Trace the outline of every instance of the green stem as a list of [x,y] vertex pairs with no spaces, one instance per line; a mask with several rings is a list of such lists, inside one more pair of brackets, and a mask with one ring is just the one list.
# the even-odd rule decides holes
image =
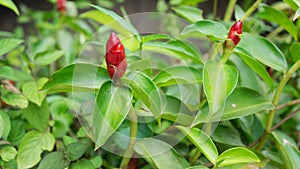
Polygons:
[[201,153],[201,151],[197,149],[193,156],[192,157],[190,161],[190,164],[193,166],[196,162],[199,157],[200,157]]
[[241,19],[243,21],[255,11],[258,7],[262,1],[263,0],[256,0],[256,2],[246,11],[244,15]]
[[130,125],[130,139],[128,145],[128,147],[124,155],[121,163],[120,166],[121,169],[126,169],[129,162],[132,156],[134,151],[133,148],[136,141],[137,130],[138,128],[137,117],[133,109],[133,107],[129,113]]
[[300,60],[298,60],[288,71],[280,82],[278,87],[276,91],[272,102],[274,106],[274,109],[270,111],[269,112],[265,128],[265,130],[256,149],[257,150],[261,150],[265,144],[266,141],[271,131],[272,126],[274,117],[276,112],[280,97],[284,87],[289,80],[292,75],[300,68]]
[[231,19],[233,13],[234,7],[237,1],[238,0],[230,0],[226,10],[225,15],[223,20],[226,22],[229,22]]
[[232,49],[227,49],[225,48],[221,58],[221,62],[224,64],[228,61],[230,56],[231,56],[232,52]]
[[217,12],[218,0],[214,0],[213,9],[213,20],[215,20],[217,15]]

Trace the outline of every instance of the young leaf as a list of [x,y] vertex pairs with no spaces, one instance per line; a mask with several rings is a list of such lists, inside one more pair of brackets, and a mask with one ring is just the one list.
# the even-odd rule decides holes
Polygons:
[[161,71],[153,80],[156,84],[159,87],[172,85],[179,84],[188,84],[201,83],[202,81],[202,72],[194,68],[185,66],[176,66],[167,68],[166,69]]
[[94,116],[93,120],[94,120],[93,128],[94,134],[94,138],[96,145],[95,150],[105,144],[108,139],[118,128],[126,117],[131,108],[132,93],[128,88],[116,86],[110,81],[104,83],[101,87],[99,91],[96,99],[96,103],[94,111]]
[[201,152],[208,158],[211,163],[216,164],[216,161],[218,156],[218,152],[216,147],[212,140],[210,139],[208,135],[201,130],[197,128],[192,128],[180,126],[177,126],[178,129],[183,132],[186,136]]
[[12,10],[18,15],[20,14],[18,9],[12,0],[1,0],[0,3],[0,5],[4,6]]
[[73,161],[79,159],[84,153],[89,146],[88,144],[84,144],[80,142],[74,142],[66,146],[66,154],[69,160]]
[[242,36],[241,40],[237,46],[245,50],[240,52],[247,51],[246,55],[249,54],[256,59],[262,63],[274,69],[282,72],[286,71],[287,67],[287,62],[284,55],[282,53],[272,42],[263,37],[259,36],[251,35],[253,34],[244,33],[244,36]]
[[16,155],[17,155],[17,151],[14,147],[10,146],[6,146],[0,149],[0,156],[2,160],[7,162],[11,160],[15,159]]
[[38,167],[38,169],[51,169],[55,168],[58,169],[62,169],[66,168],[69,164],[69,162],[65,157],[64,153],[59,151],[57,152],[52,152],[46,155],[42,160]]
[[40,154],[44,151],[42,150],[52,151],[53,148],[55,143],[55,139],[52,134],[48,132],[44,133],[43,133],[36,131],[31,131],[27,133],[26,133],[24,137],[23,137],[18,150],[18,154],[17,159],[19,169],[20,168],[30,168],[34,166],[41,160]]
[[217,158],[217,166],[219,167],[228,166],[236,164],[245,163],[250,163],[259,162],[260,160],[256,155],[256,154],[249,150],[243,147],[234,147],[236,148],[232,148],[225,151]]
[[23,40],[16,39],[10,38],[4,38],[0,39],[0,57],[9,52],[17,47],[24,42],[23,41]]
[[38,105],[38,106],[42,106],[41,105],[43,101],[46,96],[46,93],[42,92],[44,91],[39,91],[40,88],[46,83],[48,79],[46,78],[40,78],[37,83],[35,82],[27,82],[23,84],[22,89],[23,93],[28,99],[30,101]]
[[178,169],[182,169],[190,166],[188,162],[178,153],[176,151],[173,147],[166,143],[156,139],[148,138],[150,139],[143,139],[137,142],[134,147],[134,150],[150,163],[154,168],[163,168],[168,169],[166,168]]
[[187,20],[192,23],[194,23],[195,22],[203,19],[203,15],[202,17],[203,12],[202,10],[196,7],[188,6],[180,6],[176,7],[173,7],[172,10],[174,10],[176,14]]
[[94,91],[100,88],[101,85],[106,81],[110,79],[106,70],[106,69],[103,68],[96,65],[83,63],[80,63],[76,64],[72,64],[65,67],[61,69],[56,72],[49,78],[48,82],[44,85],[42,89],[48,92],[61,92],[82,91]]
[[2,100],[7,104],[9,105],[16,106],[20,108],[26,108],[28,105],[28,101],[23,95],[15,93],[9,92],[5,94],[2,94],[1,96]]

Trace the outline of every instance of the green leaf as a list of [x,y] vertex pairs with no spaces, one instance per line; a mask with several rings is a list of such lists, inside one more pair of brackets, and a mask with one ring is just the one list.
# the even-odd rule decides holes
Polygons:
[[253,34],[244,33],[244,36],[242,36],[241,40],[237,46],[248,52],[243,54],[249,54],[256,59],[262,63],[274,69],[282,72],[286,71],[287,67],[287,62],[284,55],[282,53],[274,44],[265,38],[264,37],[252,35]]
[[140,72],[133,72],[129,74],[128,75],[128,79],[126,79],[126,81],[127,85],[131,87],[134,98],[135,98],[142,101],[155,117],[159,117],[161,115],[162,109],[162,100],[161,95],[159,89],[149,77],[144,74]]
[[212,139],[216,142],[225,144],[229,145],[238,146],[244,146],[243,142],[242,144],[240,133],[237,130],[232,127],[230,127],[223,125],[219,125],[215,130],[212,135]]
[[48,79],[46,78],[42,78],[35,82],[27,82],[23,84],[22,89],[23,93],[28,99],[30,101],[38,105],[38,106],[42,106],[41,105],[43,101],[47,94],[42,91],[40,91],[40,88],[46,83]]
[[300,8],[298,8],[293,18],[293,21],[297,20],[300,16]]
[[35,128],[42,132],[45,131],[48,126],[48,125],[50,118],[50,113],[46,99],[42,104],[43,105],[39,106],[35,104],[30,102],[27,108],[23,110],[22,115],[29,123],[31,125]]
[[15,158],[17,154],[17,152],[15,148],[11,146],[6,146],[0,149],[0,156],[2,160],[7,162],[11,160],[15,159]]
[[42,150],[52,151],[54,147],[55,141],[55,139],[52,134],[48,132],[44,133],[43,133],[36,131],[31,131],[27,133],[26,133],[24,137],[23,137],[18,150],[18,154],[17,159],[19,169],[20,168],[30,168],[36,165],[41,159],[40,155],[44,151]]
[[102,160],[101,156],[96,156],[89,161],[93,164],[94,168],[100,168],[102,165]]
[[298,36],[298,31],[297,27],[293,24],[293,22],[289,20],[289,19],[286,15],[279,11],[273,8],[266,5],[263,5],[259,7],[259,12],[255,15],[258,16],[260,18],[264,19],[268,21],[273,22],[278,24],[287,30],[295,39],[297,42]]
[[3,38],[1,39],[0,40],[0,57],[16,48],[17,47],[25,41],[17,39],[9,38]]
[[26,108],[28,105],[28,101],[23,95],[15,93],[10,92],[3,95],[2,93],[1,97],[4,102],[9,105],[16,106],[20,108]]
[[187,169],[209,169],[209,168],[205,166],[197,165],[198,166],[194,166],[186,168]]
[[170,67],[163,70],[153,79],[154,83],[159,87],[168,86],[178,84],[188,84],[201,83],[202,81],[202,72],[194,68],[185,66],[173,66],[175,67]]
[[175,40],[175,39],[168,35],[164,34],[149,34],[151,35],[147,35],[143,37],[142,38],[142,43],[153,41],[162,40]]
[[300,58],[300,54],[299,56],[300,50],[300,42],[297,42],[293,43],[290,47],[290,52],[292,57],[294,61],[295,62],[299,60]]
[[177,126],[178,129],[185,134],[188,139],[204,154],[211,163],[216,164],[216,161],[218,156],[218,152],[216,147],[212,140],[210,139],[208,135],[201,130],[197,128],[192,128],[180,126]]
[[93,128],[94,134],[94,138],[96,145],[95,150],[105,144],[108,139],[119,127],[126,117],[131,108],[132,94],[128,88],[115,86],[110,80],[102,85],[99,91],[96,99],[96,103],[94,111],[94,115],[93,119],[94,121]]
[[70,167],[70,169],[95,169],[95,168],[91,162],[89,160],[85,159],[81,159],[77,161],[76,162],[71,164]]
[[238,81],[238,77],[239,75],[237,69],[233,66],[228,65],[224,65],[224,71],[226,79],[226,97],[230,95],[233,92],[237,85]]
[[273,79],[271,78],[269,74],[266,70],[264,66],[263,66],[253,58],[251,56],[248,52],[242,49],[243,48],[236,47],[235,50],[236,53],[242,58],[244,62],[254,70],[261,78],[265,80],[265,82],[269,85],[272,90],[274,86],[273,82]]
[[52,63],[64,55],[64,52],[60,51],[44,51],[46,52],[37,53],[39,54],[35,55],[34,62],[34,64],[40,66],[44,66],[48,65]]
[[0,110],[0,125],[1,123],[0,128],[0,138],[4,138],[2,139],[7,140],[9,134],[11,130],[11,122],[9,117],[7,113],[3,111]]
[[300,168],[300,153],[297,147],[299,147],[294,143],[295,142],[291,139],[285,134],[279,131],[273,131],[272,134],[275,139],[276,143],[276,146],[284,163],[286,168],[289,169],[293,169]]
[[177,40],[173,40],[175,41],[163,42],[147,42],[142,45],[143,50],[148,51],[146,50],[158,53],[166,54],[167,56],[171,56],[184,60],[188,60],[188,59],[200,64],[204,63],[203,62],[200,53],[191,47],[191,45],[185,42]]
[[78,159],[82,156],[89,146],[88,144],[84,144],[79,142],[74,142],[67,145],[66,149],[66,153],[69,160],[73,161]]
[[11,132],[10,132],[7,140],[11,142],[14,145],[19,145],[19,144],[25,133],[25,126],[24,121],[23,121],[16,119],[17,120],[12,120],[11,123]]
[[1,0],[0,3],[0,5],[4,6],[12,10],[18,15],[20,14],[18,9],[12,0]]
[[260,160],[256,155],[256,154],[246,148],[242,147],[234,147],[236,148],[232,148],[225,151],[217,158],[217,166],[219,167],[228,166],[236,164],[245,163],[250,163],[259,162]]
[[160,168],[165,169],[169,168],[176,169],[182,169],[190,166],[188,162],[178,153],[176,151],[173,147],[166,143],[156,139],[148,138],[150,139],[143,139],[137,142],[134,147],[134,150],[139,154],[145,159],[146,159],[151,166],[155,168]]
[[174,10],[176,14],[192,23],[194,23],[195,22],[203,19],[203,15],[202,17],[203,12],[202,10],[196,7],[188,6],[179,6],[177,7],[173,7],[172,10]]
[[199,32],[204,35],[215,38],[217,40],[225,40],[228,32],[225,26],[224,26],[218,22],[210,20],[200,20],[202,21],[195,22],[195,23],[188,26],[184,29],[182,33],[183,35],[188,34],[194,32]]
[[48,82],[44,85],[42,89],[48,92],[61,92],[82,91],[94,91],[100,88],[101,85],[106,81],[110,79],[107,72],[104,68],[91,64],[79,63],[77,64],[72,64],[61,69],[56,72],[49,78]]
[[207,1],[208,0],[170,0],[170,5],[176,5],[183,6],[181,5],[192,6],[196,6],[200,3]]
[[52,152],[48,154],[42,159],[42,160],[38,167],[38,169],[54,169],[52,168],[59,169],[63,169],[69,166],[69,161],[64,157],[64,153],[62,152]]
[[13,71],[12,67],[6,66],[1,66],[0,69],[0,77],[5,78],[3,79],[15,80],[13,81],[19,80],[15,77],[14,73],[14,69]]

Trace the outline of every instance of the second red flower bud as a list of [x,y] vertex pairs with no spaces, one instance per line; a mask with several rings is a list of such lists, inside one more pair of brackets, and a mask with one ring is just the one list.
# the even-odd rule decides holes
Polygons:
[[242,22],[243,21],[239,20],[235,22],[230,29],[228,34],[228,38],[225,42],[225,46],[227,49],[231,49],[236,46],[239,42],[241,38],[240,36],[242,33]]

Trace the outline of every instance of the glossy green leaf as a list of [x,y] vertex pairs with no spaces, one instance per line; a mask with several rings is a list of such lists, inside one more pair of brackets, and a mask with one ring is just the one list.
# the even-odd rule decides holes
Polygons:
[[163,70],[153,79],[154,82],[158,87],[167,86],[179,84],[188,84],[201,83],[202,81],[202,72],[194,68],[185,66],[173,66],[175,67],[170,67]]
[[48,92],[61,92],[82,91],[94,91],[100,88],[101,85],[106,81],[110,79],[108,75],[107,70],[101,67],[92,64],[78,63],[79,64],[75,64],[69,65],[61,69],[56,72],[49,78],[48,82],[44,85],[42,89]]
[[17,39],[9,38],[1,38],[0,41],[0,57],[14,49],[24,42],[25,41]]
[[62,57],[64,54],[64,52],[60,51],[47,51],[39,53],[35,56],[34,60],[34,64],[40,66],[45,66],[50,64]]
[[0,3],[0,5],[4,6],[12,10],[18,15],[20,14],[18,9],[12,0],[1,0]]
[[272,42],[263,37],[259,36],[251,35],[253,34],[244,33],[244,36],[242,36],[241,40],[237,46],[240,47],[246,51],[247,51],[246,55],[249,54],[256,59],[262,63],[274,69],[282,72],[286,71],[287,67],[287,62],[284,55],[282,53]]
[[2,139],[7,140],[9,134],[11,130],[11,122],[9,117],[7,113],[8,112],[1,111],[0,109],[0,125],[1,123],[0,128],[0,138],[4,138]]
[[300,168],[300,153],[297,147],[298,147],[294,142],[293,140],[289,138],[286,134],[279,131],[273,131],[272,134],[275,139],[276,143],[276,146],[284,163],[286,168],[289,169],[291,169]]
[[243,142],[242,144],[240,133],[237,130],[232,127],[227,126],[223,125],[219,125],[215,130],[212,135],[212,139],[216,142],[225,144],[229,145],[238,146],[244,146]]
[[73,161],[78,159],[82,156],[89,146],[88,144],[84,144],[80,142],[73,142],[66,146],[66,154],[69,160]]
[[44,133],[43,133],[36,131],[31,131],[26,133],[21,142],[19,146],[17,160],[19,169],[20,168],[30,168],[36,165],[41,159],[40,155],[42,154],[43,150],[52,151],[54,147],[55,141],[55,139],[52,134],[48,132]]
[[201,152],[208,158],[211,163],[216,164],[217,156],[218,158],[218,153],[217,149],[215,145],[208,135],[201,130],[197,128],[192,128],[180,126],[177,126],[178,129],[183,132],[186,136]]
[[238,55],[242,58],[244,62],[256,72],[261,78],[265,80],[265,82],[269,85],[272,90],[274,86],[273,81],[273,80],[270,76],[265,67],[263,66],[253,58],[252,58],[250,54],[244,50],[240,48],[236,47],[235,50]]
[[182,41],[176,40],[167,42],[147,42],[142,45],[143,50],[155,52],[165,54],[168,56],[172,56],[183,60],[188,60],[188,59],[201,64],[203,63],[201,56],[201,54],[189,45],[189,44]]
[[227,97],[233,92],[237,85],[238,81],[239,74],[237,70],[234,66],[226,65],[224,65],[224,71],[226,79],[226,97]]
[[293,43],[290,47],[290,52],[292,57],[294,61],[295,62],[299,60],[300,58],[300,54],[299,56],[300,50],[300,42],[297,42]]
[[42,106],[41,105],[43,101],[46,96],[46,93],[44,91],[40,91],[40,88],[46,83],[48,79],[46,78],[42,78],[35,82],[27,82],[23,84],[22,89],[23,93],[27,98],[30,101],[38,105],[38,106]]
[[176,14],[192,23],[194,23],[195,22],[203,19],[203,15],[202,17],[203,12],[202,10],[196,7],[188,6],[179,6],[177,7],[173,7],[172,10],[174,10]]
[[129,74],[128,73],[128,78],[126,82],[128,86],[130,86],[132,90],[133,95],[137,100],[141,100],[151,112],[155,117],[159,117],[161,115],[162,111],[162,100],[161,95],[159,89],[155,84],[149,77],[144,74],[140,72],[133,72]]
[[151,35],[147,35],[143,37],[142,38],[142,43],[153,41],[162,40],[175,40],[175,39],[168,35],[164,34],[149,34]]
[[42,160],[38,167],[38,169],[51,169],[55,168],[58,169],[62,169],[66,168],[69,164],[69,162],[65,157],[64,153],[59,151],[57,152],[52,152],[46,155]]
[[12,67],[6,66],[1,66],[0,69],[0,77],[3,78],[11,80],[15,80],[14,81],[18,79],[15,77],[14,70],[13,71]]
[[118,128],[124,120],[129,112],[131,108],[132,93],[128,88],[115,86],[110,80],[102,85],[98,93],[96,100],[93,119],[94,121],[93,128],[94,134],[94,138],[96,145],[95,150],[105,144],[108,139]]
[[259,162],[260,160],[256,155],[256,154],[246,148],[242,147],[234,147],[236,148],[232,148],[225,151],[217,158],[217,166],[219,167],[228,166],[236,164],[245,163],[250,163]]
[[268,21],[273,22],[278,24],[287,30],[296,40],[297,42],[298,36],[298,31],[297,27],[293,24],[293,22],[289,20],[289,19],[286,15],[279,11],[273,8],[266,5],[263,5],[259,7],[259,12],[255,15],[258,16],[260,18],[264,19]]
[[297,10],[299,6],[299,4],[298,6],[299,2],[298,3],[297,5],[297,1],[293,0],[282,0],[289,5],[293,10]]
[[41,131],[45,131],[48,126],[48,125],[50,118],[50,113],[46,99],[42,104],[43,105],[39,106],[35,104],[30,102],[27,108],[23,110],[22,115],[29,123],[31,125],[35,128]]
[[224,26],[218,22],[210,20],[200,20],[202,21],[198,21],[193,24],[190,25],[185,28],[182,33],[183,35],[194,32],[199,32],[204,35],[215,38],[215,39],[220,40],[225,40],[228,32],[225,26]]
[[178,169],[182,169],[190,166],[188,162],[178,153],[176,151],[172,146],[164,142],[151,138],[147,139],[143,139],[137,142],[134,147],[134,150],[139,154],[145,159],[146,159],[151,166],[155,168],[163,168],[168,169],[166,168]]
[[6,147],[2,147],[0,150],[0,156],[2,160],[7,162],[8,161],[15,159],[16,155],[17,155],[17,151],[14,147],[10,146],[4,146]]
[[71,164],[70,167],[70,169],[95,169],[95,168],[91,162],[89,160],[85,159],[81,159],[77,161],[76,162]]

